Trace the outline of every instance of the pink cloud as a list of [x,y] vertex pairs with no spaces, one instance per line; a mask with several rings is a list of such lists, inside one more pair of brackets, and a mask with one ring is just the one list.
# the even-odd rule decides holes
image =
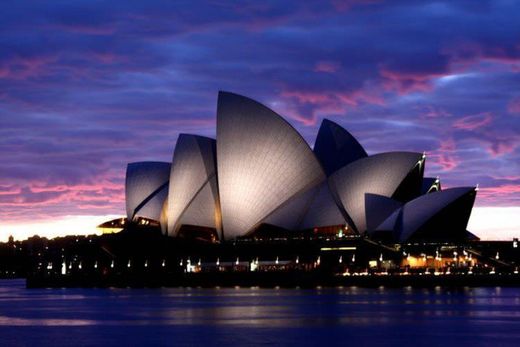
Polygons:
[[0,195],[12,195],[19,194],[21,193],[21,189],[19,186],[13,185],[0,185]]
[[0,204],[3,208],[0,214],[0,217],[5,217],[15,209],[19,212],[22,211],[33,210],[39,208],[63,208],[70,212],[79,209],[84,209],[86,205],[98,206],[103,206],[107,208],[112,208],[118,205],[122,206],[125,200],[125,196],[123,184],[114,183],[109,177],[101,177],[94,183],[82,183],[73,185],[69,184],[43,184],[40,182],[32,182],[23,187],[9,187],[5,189],[0,189]]
[[520,114],[520,97],[515,97],[517,98],[514,98],[508,103],[507,110],[510,114]]
[[517,47],[514,51],[508,50],[503,47],[499,46],[484,45],[479,43],[469,41],[457,42],[456,43],[446,47],[441,52],[450,56],[452,65],[456,65],[464,69],[466,69],[475,64],[481,62],[486,62],[497,63],[506,66],[512,71],[516,72],[520,71],[520,47]]
[[510,153],[518,146],[518,144],[510,142],[510,141],[497,140],[490,143],[488,147],[488,151],[493,157],[499,156]]
[[376,4],[382,2],[382,0],[332,0],[331,3],[334,8],[339,11],[346,11],[357,5],[365,5]]
[[459,162],[455,155],[456,151],[456,145],[454,139],[450,139],[443,141],[438,149],[428,154],[428,160],[433,163],[431,164],[440,166],[442,171],[450,171],[458,166]]
[[102,36],[111,35],[115,33],[116,29],[114,26],[105,24],[99,25],[91,25],[83,24],[85,25],[74,23],[76,24],[58,24],[50,26],[49,29],[56,30],[56,29],[72,33],[91,35],[98,35]]
[[55,62],[57,58],[53,56],[20,57],[16,56],[6,60],[6,61],[0,63],[0,79],[7,79],[22,80],[44,74],[46,70],[45,67],[51,63]]
[[338,106],[342,106],[347,105],[355,107],[362,103],[366,103],[380,105],[384,105],[384,101],[383,98],[369,93],[362,90],[358,90],[351,92],[332,91],[316,92],[309,92],[303,91],[292,90],[288,91],[285,91],[281,93],[282,98],[292,98],[297,100],[297,102],[315,105],[319,105],[325,107],[329,106],[333,108],[337,108],[339,110]]
[[316,72],[332,73],[336,72],[340,69],[341,65],[337,62],[329,61],[320,61],[315,65],[314,70]]
[[72,205],[68,206],[70,210],[79,207],[78,203],[85,202],[89,203],[96,202],[102,202],[112,206],[115,204],[124,202],[124,192],[123,190],[118,194],[106,194],[108,192],[100,191],[98,196],[87,196],[83,191],[69,191],[50,194],[24,193],[9,198],[11,199],[0,199],[0,206],[5,207],[29,208],[30,209],[40,206],[57,206],[64,202]]
[[473,139],[481,143],[486,150],[492,157],[496,157],[511,153],[520,145],[520,139],[515,131],[511,129],[502,129],[498,130],[490,129],[486,129],[486,131],[479,132]]
[[[358,90],[351,92],[330,91],[318,92],[313,92],[293,90],[287,90],[281,93],[281,98],[284,99],[285,109],[282,114],[298,121],[306,125],[315,125],[317,120],[320,116],[333,115],[344,115],[350,108],[354,108],[363,103],[381,105],[385,104],[383,98],[369,92],[362,90]],[[310,107],[310,116],[306,117],[301,115],[301,107]]]
[[35,193],[50,192],[58,192],[77,191],[81,191],[85,192],[90,191],[97,191],[99,192],[106,189],[117,190],[122,189],[121,185],[105,180],[103,180],[96,184],[90,184],[68,185],[52,185],[54,186],[34,184],[29,185],[30,190]]
[[479,114],[466,116],[458,120],[453,123],[453,127],[457,129],[466,130],[470,131],[484,127],[492,122],[493,118],[489,112],[485,112]]
[[327,94],[323,93],[310,92],[298,91],[292,90],[294,91],[285,91],[281,93],[282,98],[291,98],[296,99],[299,103],[316,104],[323,104],[332,102],[331,96]]
[[447,118],[452,116],[450,113],[443,109],[430,105],[426,105],[421,111],[421,117],[423,118],[427,118],[431,119],[436,118]]
[[433,89],[432,81],[450,74],[467,70],[482,62],[489,62],[505,66],[512,71],[516,72],[520,72],[520,45],[514,50],[508,50],[500,46],[486,46],[471,42],[457,42],[457,43],[443,48],[440,52],[441,54],[449,57],[449,62],[445,71],[436,72],[422,71],[415,72],[395,70],[383,65],[379,65],[379,73],[383,80],[382,86],[389,91],[394,91],[402,95],[414,92],[427,92]]
[[480,199],[483,199],[489,202],[501,202],[511,198],[516,199],[518,194],[520,194],[520,185],[508,184],[496,186],[490,187],[479,187],[478,195]]
[[117,62],[121,62],[127,58],[115,54],[110,52],[95,52],[90,55],[94,58],[94,59],[102,63],[107,64],[111,64]]
[[493,175],[494,176],[490,176],[494,179],[504,180],[511,181],[520,181],[520,175],[507,175],[503,176]]
[[432,90],[432,85],[431,83],[434,79],[439,78],[444,76],[444,74],[438,73],[431,73],[423,72],[425,73],[398,71],[390,69],[380,65],[379,72],[380,75],[383,79],[382,86],[387,90],[396,92],[402,95],[415,92],[428,92]]
[[294,105],[289,102],[285,102],[279,104],[272,108],[276,110],[276,112],[283,116],[285,118],[292,119],[306,126],[311,126],[316,125],[318,118],[316,114],[313,110],[306,112],[298,109],[298,107]]

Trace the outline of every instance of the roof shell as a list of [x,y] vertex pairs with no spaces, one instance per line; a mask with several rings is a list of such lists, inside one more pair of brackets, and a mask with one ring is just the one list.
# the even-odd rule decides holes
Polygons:
[[[432,219],[439,215],[440,212],[449,207],[459,203],[459,199],[468,195],[474,195],[475,191],[475,187],[458,187],[431,193],[424,195],[409,202],[402,207],[402,219],[399,231],[397,230],[400,242],[406,241],[424,225]],[[463,213],[452,218],[465,219],[461,221],[464,225],[461,231],[465,231],[470,214]],[[447,225],[451,224],[453,225],[458,224],[453,219],[444,223]],[[471,207],[473,203],[474,199],[470,201],[469,211],[471,211]],[[445,232],[445,230],[439,230],[439,232]]]
[[[198,205],[203,204],[209,209],[204,216],[208,214],[215,216],[215,212],[217,196],[215,174],[216,176],[216,164],[215,160],[216,146],[214,139],[196,135],[186,134],[180,134],[178,138],[173,157],[170,175],[170,188],[168,198],[166,218],[167,222],[167,231],[168,235],[175,235],[181,226],[183,217],[192,219],[189,210],[195,199]],[[216,220],[211,221],[206,218],[204,218],[199,221],[200,226],[216,227]],[[213,179],[213,190],[210,183]],[[208,201],[199,200],[204,199]]]
[[373,231],[395,211],[399,209],[402,205],[402,203],[393,199],[380,195],[367,193],[365,196],[366,222],[367,227],[367,231],[369,234]]
[[251,99],[233,93],[219,92],[217,119],[217,154],[218,180],[224,237],[229,239],[246,234],[278,207],[295,195],[308,189],[324,179],[325,175],[318,160],[306,142],[296,130],[284,119],[267,107]]
[[263,221],[265,223],[273,225],[289,230],[304,230],[319,227],[339,225],[345,224],[346,222],[334,199],[331,194],[326,180],[299,194],[298,194],[279,207]]
[[423,165],[424,158],[422,154],[410,152],[390,152],[373,155],[353,162],[338,170],[329,177],[329,184],[333,195],[338,203],[341,207],[346,219],[355,230],[362,234],[366,233],[366,219],[365,194],[369,193],[391,198],[411,171],[418,165]]
[[277,226],[289,230],[298,230],[302,220],[319,189],[319,185],[316,185],[307,190],[297,194],[276,209],[268,216],[264,219],[263,223]]
[[324,118],[320,126],[314,147],[314,152],[321,163],[328,176],[342,167],[361,158],[367,157],[367,153],[355,137],[342,127],[336,123]]
[[193,199],[191,201],[185,211],[180,218],[178,223],[179,227],[183,225],[194,225],[203,227],[219,229],[220,221],[217,200],[216,177],[212,176],[203,186]]
[[310,205],[299,226],[299,228],[303,230],[318,227],[347,224],[343,216],[330,191],[327,181],[325,181],[318,186],[318,190],[314,196]]
[[168,191],[168,183],[170,168],[170,164],[163,162],[135,162],[127,165],[125,185],[126,204],[127,220],[133,220],[139,216],[159,221],[162,207]]

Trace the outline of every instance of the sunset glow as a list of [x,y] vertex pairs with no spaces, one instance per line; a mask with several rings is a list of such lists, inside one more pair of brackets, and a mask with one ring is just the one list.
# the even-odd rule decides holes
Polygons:
[[[101,234],[100,230],[95,227],[102,223],[114,219],[123,217],[121,215],[102,215],[98,216],[66,216],[59,219],[28,223],[5,223],[0,230],[0,242],[5,242],[11,234],[15,240],[23,240],[34,235],[50,238],[69,235],[84,235]],[[514,238],[520,238],[520,207],[474,207],[468,226],[468,230],[479,236],[482,240],[511,240]]]
[[118,215],[107,215],[105,216],[65,216],[56,220],[36,221],[29,223],[9,223],[3,224],[0,230],[0,242],[6,242],[11,234],[15,240],[24,240],[32,236],[37,235],[43,237],[52,238],[60,236],[75,235],[90,235],[94,234],[99,235],[102,233],[96,227],[102,223],[122,216]]

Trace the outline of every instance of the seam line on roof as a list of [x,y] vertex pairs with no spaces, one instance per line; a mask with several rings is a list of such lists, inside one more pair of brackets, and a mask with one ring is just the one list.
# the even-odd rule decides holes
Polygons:
[[178,219],[175,222],[173,230],[172,230],[174,235],[176,235],[178,230],[180,227],[179,223],[185,213],[206,185],[209,184],[210,180],[216,175],[214,173],[206,179],[192,197],[186,205],[179,215]]
[[155,190],[140,203],[134,210],[132,216],[132,220],[133,220],[137,213],[152,199],[162,190],[169,184],[169,179]]

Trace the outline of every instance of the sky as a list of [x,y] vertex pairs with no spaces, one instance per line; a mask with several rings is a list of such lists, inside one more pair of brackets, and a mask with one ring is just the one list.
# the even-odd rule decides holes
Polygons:
[[36,233],[47,235],[93,232],[99,220],[124,213],[124,173],[128,162],[152,160],[170,161],[178,134],[191,133],[214,137],[217,91],[224,90],[246,95],[269,106],[284,117],[313,145],[322,118],[329,118],[349,130],[370,153],[399,150],[427,152],[426,175],[440,177],[443,187],[480,185],[469,228],[484,239],[509,239],[520,234],[520,3],[516,1],[376,1],[208,1],[37,1],[5,0],[0,11],[0,242],[11,234],[20,239]]

